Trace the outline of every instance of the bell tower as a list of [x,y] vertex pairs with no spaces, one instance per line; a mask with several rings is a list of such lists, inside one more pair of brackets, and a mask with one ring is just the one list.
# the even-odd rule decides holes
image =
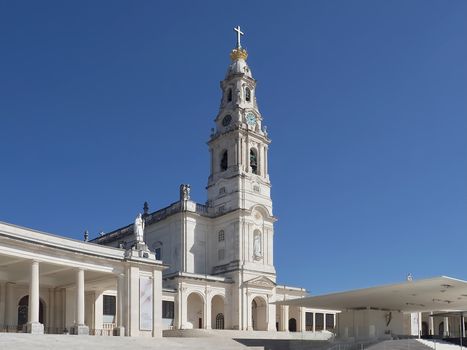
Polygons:
[[230,54],[231,63],[228,68],[224,79],[220,84],[222,92],[222,97],[219,111],[215,119],[215,127],[212,131],[208,144],[211,157],[211,168],[207,186],[208,194],[208,202],[217,215],[239,209],[249,209],[258,204],[266,209],[272,217],[272,202],[270,196],[270,184],[268,170],[268,149],[270,142],[266,130],[262,125],[263,118],[259,110],[256,97],[256,82],[246,61],[248,56],[247,52],[241,45],[242,30],[238,27],[233,29],[237,32],[237,44]]

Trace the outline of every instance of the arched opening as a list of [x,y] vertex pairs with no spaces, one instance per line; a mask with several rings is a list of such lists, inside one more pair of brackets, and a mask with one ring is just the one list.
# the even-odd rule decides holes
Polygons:
[[252,302],[251,305],[251,312],[252,324],[253,330],[267,330],[266,311],[267,305],[263,298],[257,297],[255,297]]
[[423,335],[425,337],[429,335],[429,327],[427,322],[422,322],[422,337]]
[[245,93],[245,98],[247,102],[250,102],[251,100],[251,92],[249,88],[247,87],[246,86]]
[[[27,324],[28,320],[29,298],[28,294],[27,296],[22,297],[19,302],[18,304],[17,319],[18,330],[21,330],[25,324]],[[40,298],[39,303],[39,322],[44,325],[44,304],[42,300]]]
[[220,169],[222,172],[227,170],[228,166],[228,153],[226,149],[222,154],[220,164]]
[[257,174],[258,166],[257,153],[255,149],[251,148],[250,151],[250,165],[253,174]]
[[203,328],[203,324],[204,316],[203,312],[204,308],[204,300],[199,294],[195,293],[191,293],[187,299],[187,323],[186,328],[191,329],[198,329]]
[[444,336],[444,322],[441,322],[438,327],[438,335],[443,336]]
[[224,310],[224,298],[220,295],[216,295],[212,298],[211,303],[211,328],[216,329],[224,329],[225,327]]
[[295,318],[291,318],[290,320],[289,318],[289,327],[288,327],[290,332],[296,332],[297,330],[297,323]]
[[232,101],[232,90],[230,87],[227,92],[227,101],[230,102]]

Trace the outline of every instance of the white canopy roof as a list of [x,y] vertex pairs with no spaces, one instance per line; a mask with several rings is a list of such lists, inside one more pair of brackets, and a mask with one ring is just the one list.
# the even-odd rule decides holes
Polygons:
[[405,312],[442,311],[452,311],[467,310],[467,281],[443,276],[420,280],[407,281],[403,283],[380,286],[305,298],[288,300],[276,302],[277,304],[334,310],[361,309],[370,307],[371,308],[389,310],[397,310]]

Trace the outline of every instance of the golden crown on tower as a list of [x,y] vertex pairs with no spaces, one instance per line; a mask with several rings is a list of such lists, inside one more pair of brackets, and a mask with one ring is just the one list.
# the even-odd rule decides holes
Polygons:
[[240,47],[241,48],[235,48],[231,51],[230,56],[231,60],[234,61],[240,59],[246,60],[248,56],[248,54],[246,50]]

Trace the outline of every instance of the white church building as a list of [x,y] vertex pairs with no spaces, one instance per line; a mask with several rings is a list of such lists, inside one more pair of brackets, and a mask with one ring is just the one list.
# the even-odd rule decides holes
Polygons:
[[305,289],[278,284],[274,262],[274,217],[268,168],[269,139],[256,98],[256,82],[247,63],[247,51],[240,45],[241,31],[237,26],[237,44],[230,54],[231,61],[221,85],[222,101],[208,142],[210,165],[207,187],[207,203],[201,204],[190,199],[190,185],[181,184],[178,200],[164,208],[150,212],[147,202],[135,220],[128,218],[129,224],[89,241],[88,234],[80,241],[0,222],[0,332],[59,333],[132,336],[190,336],[206,334],[247,334],[251,337],[318,339],[340,338],[357,340],[401,336],[466,336],[467,282],[443,277],[319,296],[310,297]]
[[207,187],[207,203],[195,203],[190,197],[190,185],[180,185],[180,199],[166,207],[151,213],[145,202],[144,213],[129,225],[104,234],[93,240],[81,242],[5,223],[0,223],[0,331],[21,331],[54,333],[144,335],[160,336],[163,329],[178,335],[182,330],[228,330],[308,333],[312,337],[323,339],[332,336],[336,320],[336,311],[274,304],[276,302],[308,296],[305,289],[278,284],[274,264],[274,218],[268,167],[269,140],[256,100],[256,82],[246,61],[247,53],[240,41],[242,33],[237,26],[237,44],[230,54],[231,61],[222,84],[222,101],[208,144],[211,159]]

